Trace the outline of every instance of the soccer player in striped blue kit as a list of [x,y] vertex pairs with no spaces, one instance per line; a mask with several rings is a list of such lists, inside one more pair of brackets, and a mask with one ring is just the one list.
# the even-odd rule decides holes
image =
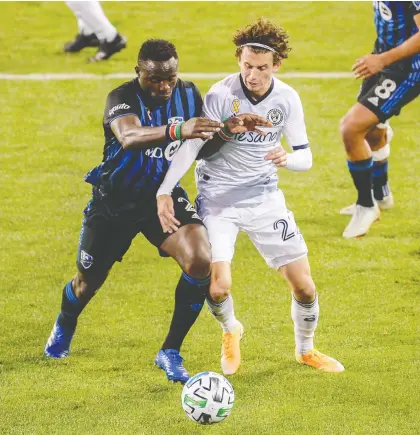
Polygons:
[[393,205],[393,197],[388,184],[388,159],[390,152],[390,141],[393,134],[388,122],[391,117],[399,114],[403,107],[418,96],[420,91],[420,1],[374,1],[374,17],[377,36],[374,47],[373,53],[358,59],[353,67],[355,77],[364,79],[358,98],[358,102],[351,108],[341,121],[340,130],[347,154],[349,170],[358,193],[357,203],[340,210],[342,214],[352,214],[351,221],[344,231],[343,237],[348,238],[360,237],[367,233],[373,222],[379,218],[380,209],[390,209]]
[[103,124],[105,143],[102,163],[87,174],[85,180],[93,186],[92,198],[85,209],[77,260],[77,273],[63,288],[61,309],[45,348],[45,355],[54,358],[62,358],[67,356],[80,313],[105,281],[114,263],[121,260],[136,235],[141,233],[158,248],[162,255],[174,258],[183,270],[175,292],[175,308],[168,336],[157,355],[155,363],[165,371],[168,379],[184,383],[190,377],[183,365],[179,351],[184,338],[200,313],[209,285],[211,257],[207,232],[184,190],[178,185],[174,192],[175,213],[181,224],[180,230],[175,234],[170,235],[162,231],[157,214],[156,192],[168,169],[173,155],[184,139],[212,137],[224,124],[199,117],[202,110],[202,100],[199,92],[193,83],[178,79],[178,57],[174,45],[164,40],[148,40],[141,47],[136,68],[137,78],[118,87],[108,94]]

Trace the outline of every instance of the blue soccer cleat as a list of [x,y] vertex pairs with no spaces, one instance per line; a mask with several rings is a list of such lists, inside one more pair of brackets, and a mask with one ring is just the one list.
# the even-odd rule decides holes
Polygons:
[[69,355],[70,345],[75,331],[75,327],[71,328],[65,328],[59,325],[57,318],[52,330],[44,351],[45,356],[52,358],[64,358]]
[[161,349],[158,353],[155,360],[155,364],[160,368],[165,371],[168,380],[174,382],[179,382],[183,384],[187,382],[190,377],[189,373],[187,372],[182,363],[183,359],[179,353],[179,351],[175,349],[167,349],[163,350]]

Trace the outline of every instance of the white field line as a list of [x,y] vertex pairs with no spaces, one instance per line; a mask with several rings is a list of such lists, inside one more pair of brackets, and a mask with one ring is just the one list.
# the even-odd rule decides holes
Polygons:
[[[10,81],[29,80],[41,81],[48,80],[96,80],[119,79],[127,79],[134,78],[134,73],[95,74],[91,73],[42,73],[20,74],[14,74],[0,73],[0,80],[12,80]],[[355,77],[351,72],[286,72],[277,76],[281,79],[296,78],[325,79],[338,79]],[[183,79],[222,79],[233,73],[231,72],[206,73],[194,72],[189,73],[180,73],[180,77]]]

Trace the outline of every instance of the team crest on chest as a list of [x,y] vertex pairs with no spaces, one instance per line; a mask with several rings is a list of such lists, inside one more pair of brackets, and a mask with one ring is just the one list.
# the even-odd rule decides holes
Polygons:
[[277,126],[284,125],[285,120],[286,116],[285,114],[285,110],[283,106],[281,106],[277,108],[270,109],[266,117],[266,119],[270,121],[273,125],[273,126]]
[[240,100],[237,98],[236,98],[232,101],[231,110],[234,115],[237,115],[235,114],[239,113],[240,105]]

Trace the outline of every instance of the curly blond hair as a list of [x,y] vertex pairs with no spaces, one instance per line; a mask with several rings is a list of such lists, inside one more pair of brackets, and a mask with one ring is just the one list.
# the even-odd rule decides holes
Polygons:
[[[266,45],[274,49],[273,56],[273,62],[275,65],[279,63],[281,59],[287,58],[291,49],[288,41],[289,37],[287,33],[284,29],[277,25],[262,17],[258,19],[258,20],[242,29],[236,31],[233,37],[233,42],[237,47],[235,55],[239,59],[242,53],[243,49],[242,45],[253,42]],[[270,51],[260,47],[249,47],[254,53],[264,53]]]

